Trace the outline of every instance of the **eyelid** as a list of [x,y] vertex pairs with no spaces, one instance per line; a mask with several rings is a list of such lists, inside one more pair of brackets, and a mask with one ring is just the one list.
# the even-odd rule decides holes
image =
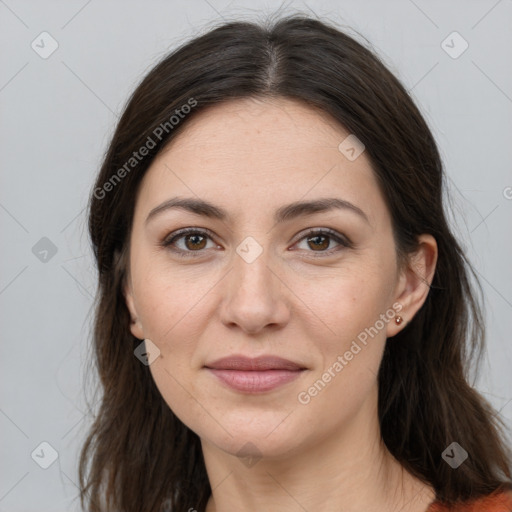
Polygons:
[[[215,243],[215,234],[206,228],[189,227],[178,230],[172,233],[163,240],[160,245],[165,248],[180,256],[187,257],[189,256],[194,257],[201,255],[206,250],[190,251],[185,251],[173,248],[172,245],[175,241],[188,235],[199,234],[197,235],[205,236]],[[303,239],[319,235],[326,235],[337,243],[342,247],[347,248],[353,248],[353,243],[347,236],[332,229],[319,227],[320,228],[310,228],[298,234],[293,245],[295,245],[303,240]],[[338,247],[324,251],[306,251],[316,257],[329,256],[339,251]]]
[[164,248],[171,251],[179,256],[188,257],[188,256],[195,257],[200,255],[205,252],[204,250],[194,251],[184,251],[180,249],[176,249],[171,246],[175,241],[188,235],[198,234],[199,235],[205,236],[214,242],[215,237],[214,233],[207,228],[200,228],[190,227],[178,230],[172,233],[164,238],[160,245]]
[[302,232],[297,235],[297,242],[302,240],[303,238],[310,237],[316,235],[329,235],[331,238],[338,239],[339,243],[347,245],[353,245],[349,238],[345,235],[334,230],[330,228],[324,228],[320,227],[318,228],[309,228]]

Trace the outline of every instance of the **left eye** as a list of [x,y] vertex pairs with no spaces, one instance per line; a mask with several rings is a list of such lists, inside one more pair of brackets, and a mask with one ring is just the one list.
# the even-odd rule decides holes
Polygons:
[[[213,242],[211,234],[207,231],[192,229],[187,229],[179,232],[162,242],[162,246],[167,248],[180,256],[186,257],[189,256],[193,257],[197,255],[191,253],[200,253],[205,248],[208,240]],[[298,240],[300,242],[305,241],[310,249],[315,249],[307,252],[317,252],[321,255],[330,254],[339,250],[344,247],[351,247],[351,242],[345,237],[332,230],[325,229],[323,230],[311,230]],[[332,239],[339,245],[333,249],[326,250],[330,246]],[[183,247],[178,247],[177,241],[183,241]]]
[[[348,240],[335,232],[330,230],[317,230],[315,231],[311,231],[301,238],[300,241],[304,240],[307,244],[309,248],[316,248],[320,250],[314,250],[311,252],[320,252],[321,254],[330,254],[338,251],[342,247],[350,247],[351,245]],[[338,245],[335,249],[326,250],[329,246],[333,239]]]

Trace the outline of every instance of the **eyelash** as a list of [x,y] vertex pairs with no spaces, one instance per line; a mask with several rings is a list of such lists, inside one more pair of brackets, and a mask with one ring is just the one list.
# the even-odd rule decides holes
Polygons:
[[[207,229],[187,228],[177,232],[170,237],[168,237],[162,241],[161,246],[173,252],[178,256],[183,258],[196,257],[200,256],[204,250],[190,251],[185,251],[181,249],[176,249],[171,246],[176,241],[188,235],[196,235],[205,236],[212,239],[213,234]],[[353,246],[352,242],[347,238],[328,228],[322,229],[312,229],[305,233],[296,243],[298,243],[307,238],[311,238],[315,236],[327,236],[338,243],[339,243],[342,248],[352,248]],[[316,254],[312,257],[321,257],[330,256],[341,249],[339,247],[325,251],[306,251],[314,253],[317,252],[320,254]]]

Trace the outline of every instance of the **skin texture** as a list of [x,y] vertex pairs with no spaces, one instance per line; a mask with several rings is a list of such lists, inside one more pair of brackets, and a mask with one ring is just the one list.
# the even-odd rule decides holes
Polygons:
[[[418,252],[411,255],[409,267],[398,268],[390,215],[365,152],[351,162],[337,147],[349,134],[330,117],[306,105],[287,99],[239,99],[201,111],[152,163],[139,188],[130,242],[130,267],[124,295],[132,316],[131,331],[138,339],[151,339],[161,354],[149,367],[156,384],[172,411],[201,438],[206,467],[213,491],[206,511],[376,511],[424,512],[434,497],[432,489],[405,472],[381,442],[377,411],[377,374],[387,337],[392,337],[410,321],[426,299],[437,261],[437,246],[431,235],[421,235]],[[266,393],[244,394],[225,387],[204,365],[234,353],[248,356],[275,355],[300,363],[306,370],[295,380]],[[361,332],[372,326],[398,303],[403,324],[389,320],[347,364],[306,404],[298,401],[298,394],[307,390],[348,350]],[[350,202],[365,212],[368,222],[349,209],[321,212],[275,224],[273,211],[289,203],[333,196]],[[150,210],[176,196],[207,200],[225,209],[232,219],[221,221],[178,209],[164,211],[145,223]],[[176,239],[174,246],[193,255],[182,258],[160,244],[173,233],[187,226],[211,230],[213,237]],[[331,237],[324,241],[307,236],[308,228],[330,228],[351,241],[353,247],[344,247]],[[238,246],[250,235],[264,251],[250,264],[237,253]]]

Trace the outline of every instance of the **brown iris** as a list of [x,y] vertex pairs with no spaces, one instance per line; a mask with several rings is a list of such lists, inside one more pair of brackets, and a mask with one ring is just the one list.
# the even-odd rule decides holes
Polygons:
[[[192,250],[197,249],[203,249],[206,243],[206,237],[200,234],[191,234],[185,236],[185,244],[187,248],[188,249]],[[189,246],[188,242],[192,239],[196,240],[192,243],[192,246]],[[197,240],[202,238],[202,241],[198,242],[197,241]]]
[[[321,235],[314,235],[316,236],[308,237],[307,241],[309,246],[311,240],[316,240],[323,239],[324,241],[321,248],[317,243],[317,248],[323,249],[327,249],[329,245],[329,237],[328,237]],[[312,249],[311,245],[310,246]]]

